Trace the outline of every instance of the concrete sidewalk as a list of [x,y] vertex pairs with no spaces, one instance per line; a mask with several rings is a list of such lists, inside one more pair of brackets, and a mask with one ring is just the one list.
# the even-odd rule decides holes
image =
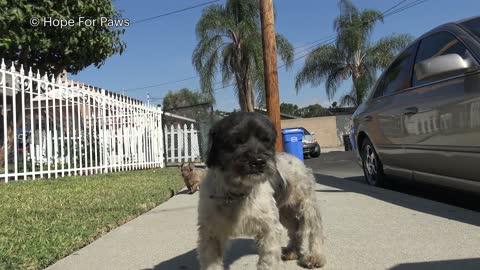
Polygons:
[[[360,173],[354,169],[350,172],[326,170],[316,171],[317,182],[316,189],[323,213],[326,243],[327,266],[323,269],[364,269],[368,270],[383,269],[401,270],[406,269],[433,269],[437,270],[454,269],[480,269],[480,213],[435,202],[388,190],[371,187],[359,182],[343,179]],[[137,269],[175,270],[180,269],[198,269],[195,250],[197,237],[196,226],[196,211],[198,195],[179,194],[165,203],[103,236],[98,240],[47,268],[51,270],[64,269]],[[232,270],[255,269],[257,257],[252,240],[246,239],[233,240],[225,262]],[[288,262],[287,270],[302,269],[293,262]]]

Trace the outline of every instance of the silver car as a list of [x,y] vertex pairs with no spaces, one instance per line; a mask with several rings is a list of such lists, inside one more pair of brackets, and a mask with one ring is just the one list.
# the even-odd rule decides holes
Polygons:
[[400,53],[378,80],[366,100],[354,113],[351,140],[359,161],[363,168],[366,180],[370,185],[382,185],[386,180],[386,175],[392,175],[439,184],[472,191],[480,192],[480,16],[456,22],[442,25],[421,36]]

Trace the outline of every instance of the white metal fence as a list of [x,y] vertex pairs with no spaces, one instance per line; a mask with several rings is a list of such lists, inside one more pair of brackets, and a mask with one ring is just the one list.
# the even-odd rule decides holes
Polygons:
[[164,130],[165,132],[167,162],[167,164],[179,164],[183,162],[191,162],[200,160],[201,158],[198,139],[198,131],[193,124],[188,125],[186,124],[182,125],[178,124],[175,125],[165,126]]
[[0,181],[8,182],[12,180],[56,177],[70,175],[82,175],[158,167],[164,167],[163,149],[162,112],[160,108],[144,105],[142,102],[101,89],[75,84],[70,81],[57,81],[50,75],[33,74],[31,68],[26,75],[23,67],[16,71],[13,65],[8,70],[3,60],[0,69],[0,111],[2,123],[0,129],[0,164]]

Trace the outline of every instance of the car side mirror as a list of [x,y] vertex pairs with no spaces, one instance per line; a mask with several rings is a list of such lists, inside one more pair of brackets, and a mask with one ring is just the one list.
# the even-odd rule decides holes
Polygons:
[[472,62],[467,59],[463,59],[460,55],[456,54],[447,54],[430,58],[415,64],[415,72],[417,80],[427,80],[450,75],[466,71],[472,67]]
[[314,135],[315,135],[315,132],[312,132],[309,134]]

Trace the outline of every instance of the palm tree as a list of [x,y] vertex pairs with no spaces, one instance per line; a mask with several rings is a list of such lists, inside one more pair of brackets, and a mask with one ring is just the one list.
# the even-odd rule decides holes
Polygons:
[[347,94],[343,95],[340,99],[340,104],[341,106],[350,105],[357,107],[361,104],[368,90],[372,85],[373,81],[367,78],[367,76],[362,76],[358,78],[353,80],[352,89],[351,89],[349,94]]
[[[223,86],[234,84],[240,107],[242,111],[254,111],[256,93],[258,102],[264,102],[265,98],[263,75],[263,58],[262,40],[260,24],[259,0],[227,0],[225,6],[217,4],[206,7],[196,26],[196,32],[198,43],[193,53],[192,60],[193,64],[200,76],[202,91],[208,93],[213,101],[213,83],[217,72],[221,73]],[[278,55],[289,67],[293,61],[293,47],[284,36],[277,34],[276,38]]]
[[376,22],[383,22],[383,15],[380,11],[369,9],[359,10],[348,0],[339,0],[340,15],[334,20],[334,26],[337,36],[335,44],[322,45],[312,51],[308,56],[303,67],[297,75],[295,85],[297,92],[307,83],[316,86],[324,82],[327,95],[330,101],[334,96],[339,86],[343,81],[351,78],[353,83],[352,91],[340,99],[340,104],[357,106],[361,103],[376,78],[376,72],[380,69],[386,68],[400,50],[407,46],[413,38],[407,34],[395,34],[384,37],[374,43],[370,42],[370,36]]

